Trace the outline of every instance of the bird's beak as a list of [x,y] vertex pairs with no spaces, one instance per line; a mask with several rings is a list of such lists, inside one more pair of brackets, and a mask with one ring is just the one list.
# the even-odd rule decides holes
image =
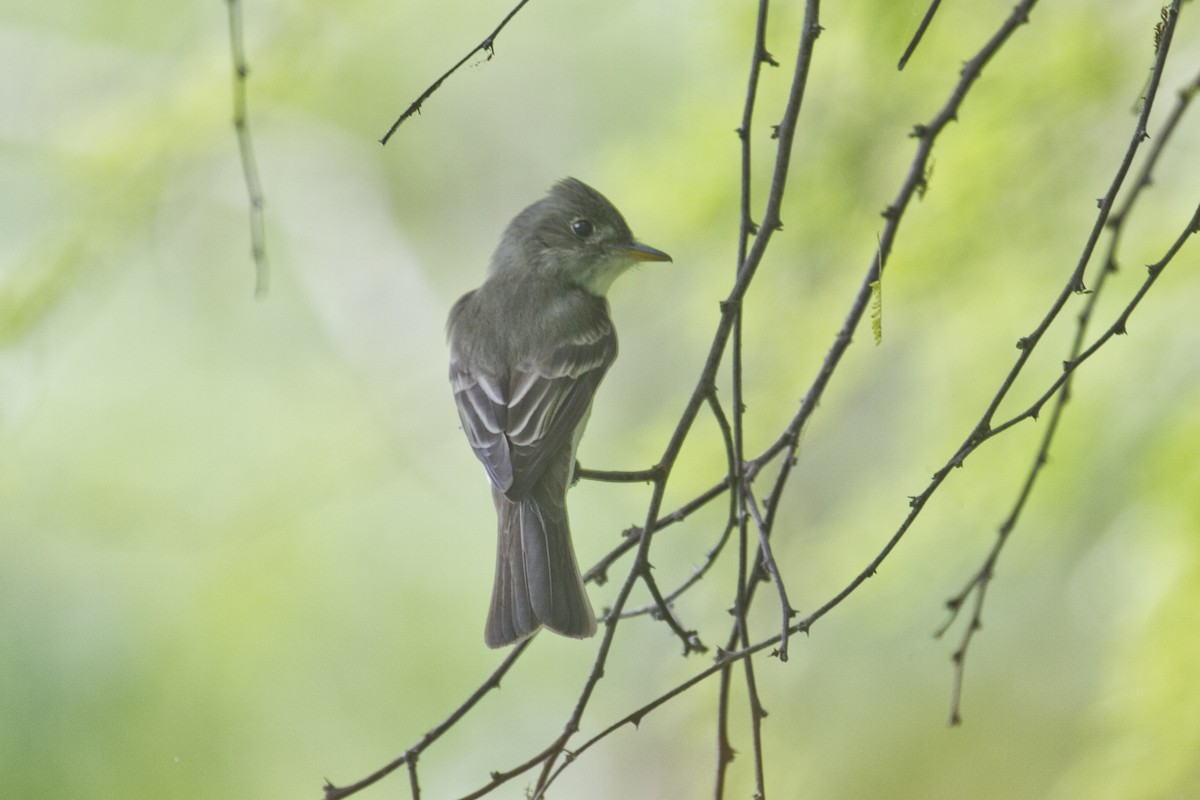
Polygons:
[[635,242],[624,249],[624,253],[631,259],[635,261],[661,261],[670,262],[674,260],[666,253],[638,242]]

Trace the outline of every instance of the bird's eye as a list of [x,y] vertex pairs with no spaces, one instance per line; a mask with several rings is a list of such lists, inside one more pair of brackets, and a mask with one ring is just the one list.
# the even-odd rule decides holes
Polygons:
[[584,219],[577,219],[571,223],[571,229],[574,234],[581,239],[588,239],[594,232],[594,227],[590,220]]

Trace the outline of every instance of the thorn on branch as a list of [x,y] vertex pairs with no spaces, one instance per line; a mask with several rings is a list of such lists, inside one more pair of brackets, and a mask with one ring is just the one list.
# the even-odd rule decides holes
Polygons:
[[894,220],[899,218],[899,211],[895,205],[889,205],[881,212],[881,216],[889,220]]
[[779,63],[771,54],[771,53],[764,48],[760,50],[759,57],[760,61],[772,67],[780,67]]
[[770,125],[772,133],[770,138],[773,140],[778,140],[780,133],[780,125]]
[[931,131],[926,125],[918,123],[919,124],[914,125],[912,130],[909,134],[910,138],[915,138],[922,139],[927,137]]

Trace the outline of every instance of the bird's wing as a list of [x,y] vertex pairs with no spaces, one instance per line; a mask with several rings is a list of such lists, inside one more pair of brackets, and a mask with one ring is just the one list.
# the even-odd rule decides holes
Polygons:
[[495,486],[513,499],[524,497],[562,448],[572,448],[576,429],[586,416],[597,387],[617,353],[617,338],[607,315],[597,315],[587,327],[576,331],[568,338],[522,359],[505,374],[489,374],[455,359],[451,365],[451,380],[464,431]]
[[505,492],[512,485],[513,479],[509,441],[505,434],[508,416],[508,375],[490,374],[465,363],[457,357],[452,357],[450,367],[450,379],[462,427],[475,454],[483,464],[493,485]]
[[590,325],[554,347],[518,363],[511,373],[507,436],[510,443],[513,484],[507,492],[510,497],[520,497],[537,482],[548,465],[565,450],[573,451],[578,427],[585,422],[594,395],[604,375],[615,359],[617,352],[617,339],[610,320],[604,315],[595,318]]

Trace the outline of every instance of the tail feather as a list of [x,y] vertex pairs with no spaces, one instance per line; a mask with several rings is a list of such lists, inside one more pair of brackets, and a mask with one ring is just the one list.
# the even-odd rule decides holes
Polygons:
[[565,487],[539,485],[526,497],[514,500],[494,488],[493,495],[498,517],[498,544],[494,587],[485,633],[485,643],[493,649],[525,639],[543,626],[565,636],[583,638],[592,636],[596,630],[596,621],[582,581],[572,546],[565,504]]

